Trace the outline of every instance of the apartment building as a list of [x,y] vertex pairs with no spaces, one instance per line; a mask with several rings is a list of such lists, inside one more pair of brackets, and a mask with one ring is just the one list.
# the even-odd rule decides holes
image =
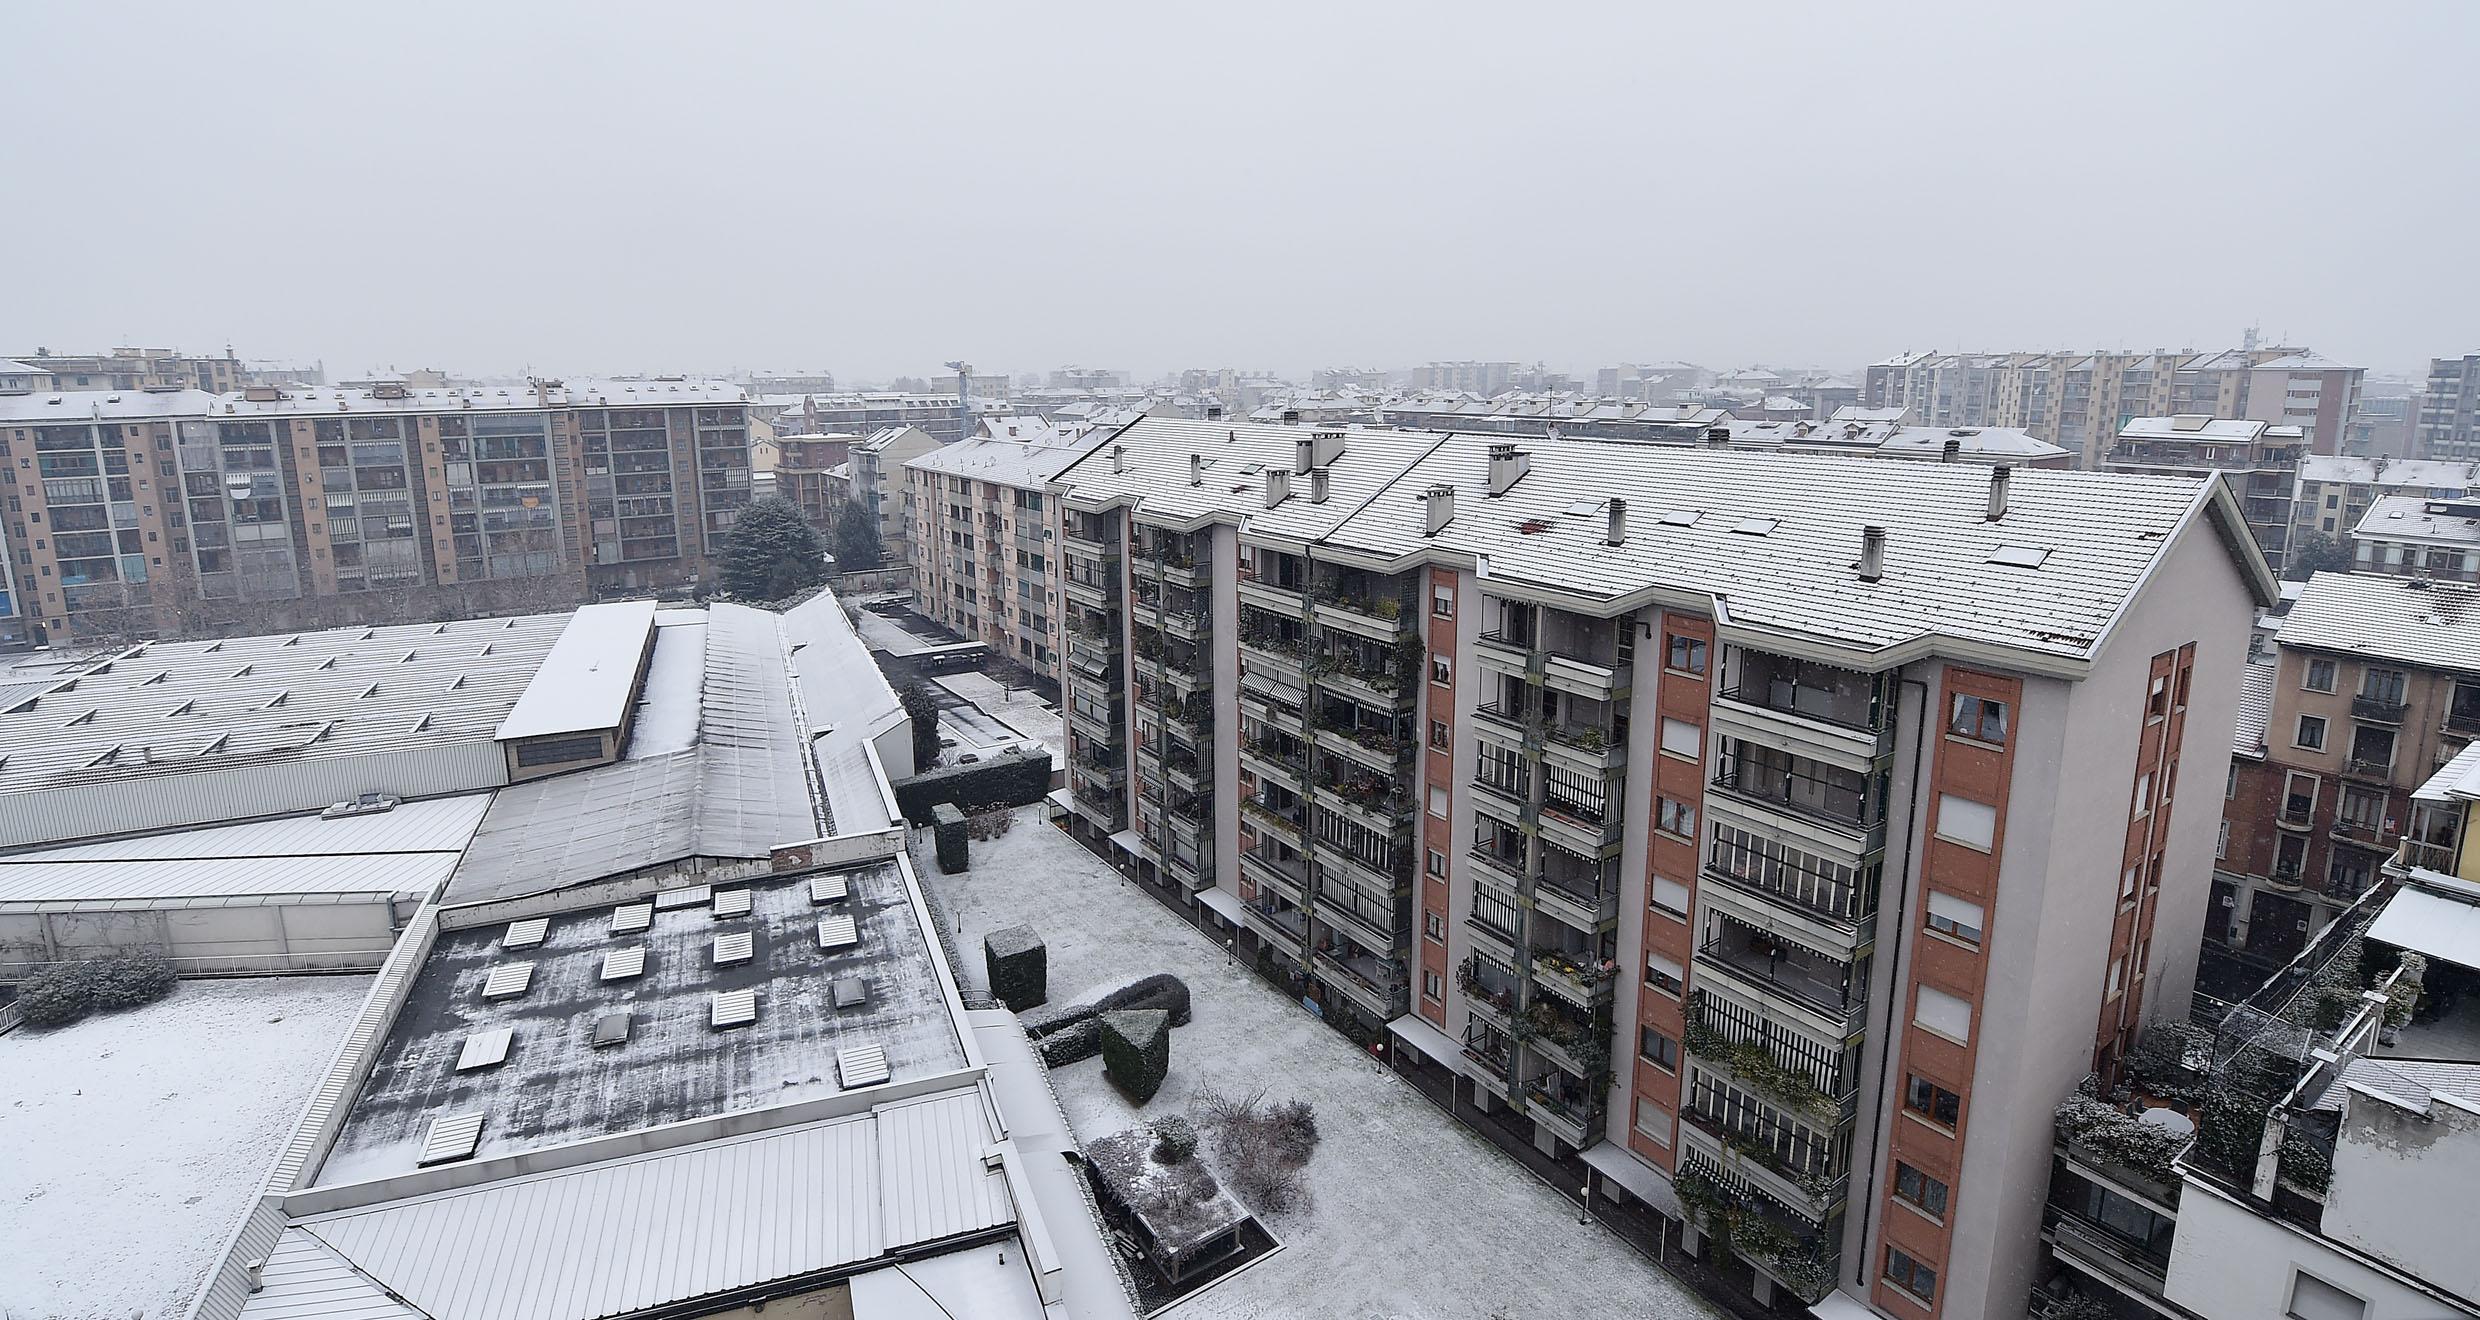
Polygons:
[[1028,428],[1029,439],[988,436],[938,448],[904,464],[910,527],[906,544],[920,610],[1054,682],[1060,680],[1061,648],[1056,541],[1049,483],[1096,441],[1042,428]]
[[2349,535],[2353,571],[2457,582],[2480,581],[2480,499],[2464,496],[2446,498],[2392,495],[2375,499]]
[[2308,441],[2303,428],[2248,419],[2224,419],[2205,414],[2176,414],[2168,417],[2136,417],[2122,426],[2102,465],[2107,470],[2165,474],[2218,475],[2230,483],[2257,544],[2277,573],[2284,568],[2292,534],[2299,467]]
[[[228,348],[222,357],[191,355],[167,348],[117,348],[101,354],[56,354],[44,349],[15,356],[10,364],[0,364],[0,393],[14,389],[62,391],[124,391],[196,389],[219,394],[244,387],[246,369]],[[11,376],[24,381],[21,385],[8,383]]]
[[850,449],[863,438],[847,434],[799,432],[778,435],[775,468],[776,492],[794,503],[813,527],[826,530],[840,514],[840,506],[850,498],[848,475],[840,480],[830,476],[850,463]]
[[2187,1000],[2210,874],[2214,813],[2171,809],[2228,764],[2241,669],[2253,610],[2275,594],[2234,498],[2220,481],[1538,439],[1144,420],[1061,472],[1071,825],[1347,1031],[1383,1037],[1396,1066],[1484,1133],[1590,1189],[1589,1204],[1731,1271],[1750,1291],[1890,1317],[2019,1315],[2035,1272],[2052,1103],[2088,1070],[2115,1071],[2142,1022]]
[[749,490],[746,410],[737,387],[712,382],[622,381],[571,384],[540,380],[524,386],[414,389],[388,383],[358,388],[256,386],[224,394],[177,390],[41,393],[0,399],[0,458],[11,470],[6,540],[28,633],[51,638],[170,635],[243,626],[300,626],[560,606],[593,594],[688,586],[706,574]]
[[2306,582],[2280,624],[2272,661],[2251,669],[2252,701],[2263,713],[2253,754],[2238,758],[2227,786],[2223,833],[2205,937],[2240,956],[2255,977],[2296,957],[2312,937],[2370,889],[2409,819],[2413,791],[2480,734],[2480,593],[2466,585],[2360,573],[2323,572]]
[[876,517],[885,565],[907,563],[911,554],[912,514],[907,505],[910,496],[905,465],[949,442],[912,425],[878,429],[848,446],[846,483],[851,498]]
[[923,432],[946,444],[968,437],[980,412],[1005,410],[1007,406],[1003,390],[986,399],[977,394],[971,401],[961,401],[955,393],[871,392],[808,396],[803,413],[809,430],[867,435],[887,429],[910,428]]
[[2434,358],[2413,415],[2412,454],[2418,458],[2441,460],[2480,460],[2480,353],[2455,358]]
[[2480,455],[2468,460],[2410,460],[2334,455],[2308,455],[2301,458],[2293,507],[2293,543],[2315,535],[2340,541],[2351,534],[2379,496],[2408,495],[2444,499],[2460,498],[2480,483]]

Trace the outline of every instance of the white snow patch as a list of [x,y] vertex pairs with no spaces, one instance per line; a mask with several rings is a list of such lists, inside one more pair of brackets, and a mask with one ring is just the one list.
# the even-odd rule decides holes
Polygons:
[[[1304,1098],[1314,1103],[1323,1142],[1304,1173],[1314,1203],[1267,1225],[1286,1248],[1165,1312],[1176,1320],[1308,1316],[1458,1320],[1573,1313],[1584,1288],[1595,1312],[1659,1320],[1720,1314],[1601,1225],[1578,1226],[1575,1207],[1482,1137],[1463,1128],[1375,1060],[1305,1012],[1040,816],[1026,808],[1007,835],[972,845],[972,870],[943,876],[928,855],[928,831],[915,831],[917,869],[956,936],[954,948],[977,951],[989,931],[1029,923],[1046,940],[1048,979],[1058,986],[1113,985],[1162,970],[1181,976],[1192,989],[1193,1022],[1173,1031],[1170,1074],[1154,1101],[1136,1110],[1104,1079],[1099,1058],[1049,1073],[1072,1128],[1086,1142],[1184,1109],[1201,1088],[1241,1095],[1264,1086],[1270,1099]],[[964,957],[958,975],[979,982],[980,958]]]
[[253,1203],[271,1164],[368,994],[369,977],[312,977],[183,982],[161,1003],[48,1031],[24,1028],[0,1038],[0,1255],[0,1315],[174,1317],[183,1315],[232,1230]]
[[687,750],[695,744],[699,728],[707,626],[703,621],[695,624],[669,625],[658,628],[655,650],[649,666],[626,754],[628,758],[652,757]]

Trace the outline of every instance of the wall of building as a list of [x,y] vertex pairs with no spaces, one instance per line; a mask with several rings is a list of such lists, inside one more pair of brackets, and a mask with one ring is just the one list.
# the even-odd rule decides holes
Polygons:
[[2475,1253],[2468,1209],[2473,1171],[2480,1166],[2480,1110],[2454,1097],[2439,1096],[2417,1110],[2354,1092],[2341,1124],[2320,1226],[2323,1233],[2463,1297],[2480,1299],[2480,1253]]
[[2368,1302],[2364,1320],[2429,1320],[2455,1312],[2430,1295],[2354,1258],[2312,1234],[2239,1205],[2191,1180],[2181,1199],[2165,1297],[2205,1320],[2261,1320],[2288,1315],[2297,1275],[2305,1271]]

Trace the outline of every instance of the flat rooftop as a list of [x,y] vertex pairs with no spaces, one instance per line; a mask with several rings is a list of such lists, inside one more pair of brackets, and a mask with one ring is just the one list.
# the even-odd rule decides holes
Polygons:
[[136,836],[0,855],[0,909],[24,906],[158,905],[174,903],[224,904],[243,899],[323,896],[429,894],[449,877],[490,802],[489,793],[475,793],[398,805],[373,814],[323,819],[320,813]]
[[350,1029],[372,982],[364,975],[185,981],[159,1003],[50,1030],[20,1029],[0,1039],[0,1219],[0,1307],[13,1316],[183,1316],[230,1233],[256,1198],[329,1060]]
[[650,600],[585,605],[574,612],[535,670],[524,691],[495,732],[496,739],[505,740],[614,729],[622,724],[635,697],[639,666],[652,642],[656,608]]
[[[837,1050],[879,1045],[895,1081],[965,1067],[964,1045],[901,869],[893,860],[844,871],[848,898],[813,905],[809,876],[747,882],[753,909],[746,917],[718,917],[710,903],[656,909],[644,933],[613,935],[610,903],[552,915],[541,947],[502,950],[503,923],[441,934],[419,973],[316,1181],[327,1186],[412,1172],[432,1118],[481,1112],[480,1158],[839,1092]],[[462,1073],[456,1068],[468,1037],[501,1028],[514,1034],[504,1063]],[[751,1025],[719,1030],[709,1023],[716,993],[755,990],[757,1017]],[[481,992],[494,967],[531,962],[531,985],[520,995],[487,1001]],[[833,952],[819,947],[818,920],[838,912],[856,919],[858,945]],[[588,1040],[602,1014],[625,1010],[632,1016],[627,1043],[597,1050]],[[646,951],[642,976],[602,981],[605,954],[633,948]],[[717,968],[715,939],[742,932],[752,937],[749,961]],[[846,977],[866,982],[866,1003],[835,1009],[833,983]]]

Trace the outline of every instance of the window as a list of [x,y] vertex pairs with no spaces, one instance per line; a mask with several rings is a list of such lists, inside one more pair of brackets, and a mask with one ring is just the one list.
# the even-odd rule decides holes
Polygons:
[[1433,654],[1430,658],[1430,681],[1435,684],[1445,685],[1451,683],[1452,667],[1451,657]]
[[1676,1072],[1678,1062],[1678,1041],[1648,1027],[1641,1029],[1640,1054],[1644,1060],[1666,1071]]
[[2105,982],[2105,999],[2115,998],[2121,991],[2123,984],[2125,961],[2124,956],[2113,958],[2108,965]]
[[2156,676],[2151,679],[2148,691],[2147,708],[2147,717],[2160,717],[2167,713],[2169,702],[2168,680],[2166,676]]
[[1935,1269],[1921,1263],[1898,1248],[1888,1246],[1885,1279],[1925,1304],[1934,1302],[1936,1282]]
[[2008,732],[2008,708],[2006,703],[1967,694],[1957,694],[1949,725],[1949,734],[1994,744],[2004,744]]
[[2150,811],[2153,779],[2152,773],[2148,771],[2140,775],[2135,785],[2132,815],[2139,818]]
[[1439,973],[1432,971],[1424,971],[1422,978],[1422,991],[1424,999],[1436,1002],[1443,1002],[1443,980]]
[[1444,918],[1440,913],[1429,912],[1424,915],[1424,934],[1429,940],[1443,942],[1445,938]]
[[2294,824],[2306,824],[2312,821],[2321,783],[2317,776],[2298,772],[2286,772],[2281,812],[2283,822]]
[[1959,1121],[1960,1101],[1959,1095],[1914,1074],[1909,1077],[1904,1098],[1905,1107],[1920,1116],[1942,1127],[1953,1128]]
[[1432,598],[1432,615],[1441,618],[1452,618],[1454,611],[1454,594],[1451,588],[1443,587],[1434,587]]
[[2363,671],[2360,695],[2378,702],[2400,704],[2404,701],[2406,678],[2404,671],[2370,667]]
[[1429,726],[1429,745],[1433,750],[1447,751],[1451,750],[1451,735],[1449,726],[1445,721],[1432,719]]
[[1932,930],[1977,947],[1982,942],[1983,906],[1937,890],[1929,890],[1927,925]]
[[2385,794],[2345,784],[2342,791],[2337,814],[2340,822],[2373,833],[2384,829]]
[[1444,819],[1449,813],[1449,793],[1446,788],[1434,786],[1428,790],[1428,810],[1430,815]]
[[1660,954],[1649,953],[1647,957],[1646,983],[1648,987],[1672,996],[1680,995],[1684,977],[1684,969],[1678,961]]
[[2355,726],[2349,758],[2360,768],[2390,770],[2394,759],[2396,740],[2393,730],[2362,726]]
[[2284,1313],[2293,1320],[2363,1320],[2367,1312],[2366,1302],[2359,1297],[2314,1276],[2294,1270],[2290,1302]]
[[1667,1147],[1671,1143],[1674,1119],[1672,1115],[1647,1098],[1638,1098],[1635,1111],[1635,1129],[1655,1144]]
[[1708,643],[1702,640],[1678,635],[1668,635],[1666,663],[1668,668],[1685,673],[1700,675],[1706,674],[1708,669]]
[[1657,828],[1668,833],[1689,838],[1695,838],[1697,808],[1666,797],[1657,797]]
[[1927,985],[1921,985],[1917,990],[1914,1024],[1959,1043],[1969,1043],[1972,1006],[1964,999]]
[[1995,807],[1951,794],[1940,794],[1936,830],[1938,837],[1984,851],[1990,851],[1994,847]]
[[1435,849],[1427,851],[1426,862],[1427,874],[1432,877],[1443,879],[1447,873],[1447,859],[1443,853]]
[[1660,748],[1662,752],[1694,760],[1701,757],[1702,741],[1701,725],[1664,716],[1660,725]]
[[1897,1199],[1925,1212],[1933,1218],[1943,1220],[1946,1214],[1949,1189],[1945,1183],[1922,1172],[1910,1164],[1898,1161],[1896,1167],[1894,1193]]
[[1650,887],[1651,904],[1655,909],[1675,918],[1685,920],[1690,910],[1690,890],[1684,883],[1657,875],[1651,878]]
[[2338,665],[2336,660],[2321,658],[2311,658],[2308,662],[2303,685],[2304,690],[2329,693],[2336,691]]
[[2225,820],[2220,823],[2215,850],[2215,856],[2217,860],[2227,860],[2228,850],[2230,832],[2229,821]]

